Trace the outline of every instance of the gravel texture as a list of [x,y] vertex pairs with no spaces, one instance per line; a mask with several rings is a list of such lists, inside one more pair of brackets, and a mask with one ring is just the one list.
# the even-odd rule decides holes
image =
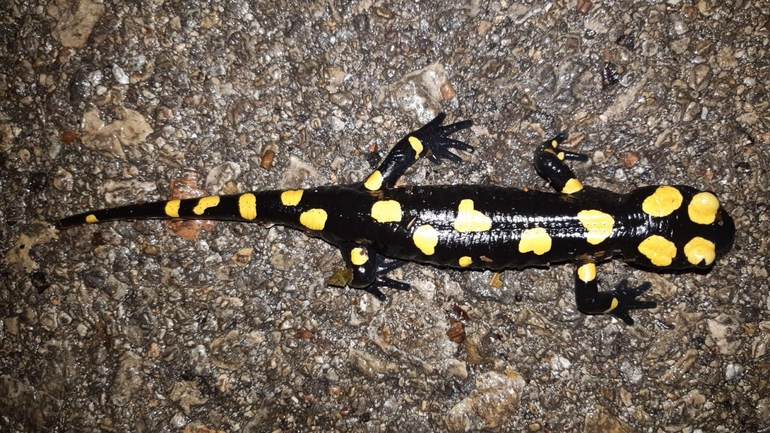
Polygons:
[[[766,0],[504,2],[500,1],[193,1],[5,0],[0,5],[0,319],[0,431],[74,432],[357,431],[703,432],[770,431],[770,298],[768,293],[770,24]],[[326,278],[343,264],[334,248],[296,231],[246,224],[198,224],[186,228],[153,221],[121,222],[55,232],[48,221],[85,210],[169,197],[173,191],[219,193],[352,182],[363,179],[390,146],[441,110],[455,120],[473,118],[476,126],[459,136],[478,148],[462,165],[418,163],[404,183],[483,183],[547,189],[530,164],[534,144],[564,129],[572,132],[569,146],[591,155],[591,162],[574,166],[583,183],[622,192],[650,183],[688,184],[717,193],[735,218],[738,232],[734,249],[708,273],[654,274],[613,261],[598,268],[605,286],[626,278],[654,283],[646,298],[658,301],[659,308],[634,314],[637,324],[631,328],[610,317],[584,317],[574,307],[572,265],[518,271],[470,273],[408,265],[394,273],[414,287],[381,303],[362,292],[326,287]]]

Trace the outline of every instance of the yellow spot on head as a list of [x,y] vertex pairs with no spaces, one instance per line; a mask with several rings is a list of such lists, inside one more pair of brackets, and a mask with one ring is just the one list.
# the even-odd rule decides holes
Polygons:
[[688,207],[688,214],[690,219],[697,224],[712,224],[715,220],[716,214],[719,208],[719,200],[712,193],[706,192],[700,192],[693,197]]
[[323,230],[328,216],[327,212],[325,210],[317,208],[307,210],[300,215],[300,223],[307,228],[311,230]]
[[553,148],[557,148],[559,144],[556,140],[552,140],[551,143],[550,143]]
[[438,232],[430,225],[422,225],[416,229],[412,236],[414,244],[424,254],[429,256],[435,254],[435,248],[438,243]]
[[375,170],[367,179],[364,184],[365,188],[371,191],[379,190],[382,185],[383,179],[382,173],[378,170]]
[[371,210],[371,215],[373,219],[381,223],[392,222],[400,222],[402,218],[402,209],[400,203],[394,200],[384,200],[382,201],[378,201],[373,204]]
[[474,202],[470,199],[464,199],[459,203],[458,214],[454,223],[454,229],[459,232],[478,232],[490,230],[492,223],[491,218],[474,209]]
[[360,247],[356,247],[351,250],[350,257],[351,263],[356,266],[361,266],[368,262],[369,256],[368,258],[368,253],[366,249]]
[[466,267],[472,264],[473,261],[471,257],[467,256],[462,256],[458,261],[459,266],[462,267]]
[[296,206],[300,201],[303,195],[304,190],[288,190],[281,193],[281,201],[284,206]]
[[167,202],[164,208],[165,214],[170,217],[175,218],[179,218],[179,210],[181,201],[178,199],[174,199],[176,200],[171,200]]
[[587,231],[585,236],[587,242],[593,245],[599,244],[611,235],[615,221],[609,214],[596,210],[584,210],[577,214],[578,218],[583,226]]
[[252,193],[245,193],[240,196],[238,200],[239,211],[242,218],[248,220],[252,220],[257,217],[256,202],[256,196]]
[[414,151],[415,151],[415,159],[419,159],[420,155],[423,151],[424,147],[421,141],[417,138],[413,136],[409,136],[408,139],[409,143]]
[[669,215],[675,211],[681,206],[683,199],[681,192],[676,188],[669,186],[661,186],[656,189],[654,193],[647,197],[642,204],[642,210],[647,214],[654,217],[664,217]]
[[519,247],[519,252],[524,253],[533,252],[537,255],[541,255],[549,251],[552,246],[552,239],[545,229],[541,227],[535,227],[537,228],[528,229],[522,232]]
[[584,188],[582,184],[577,178],[572,178],[567,181],[561,192],[561,193],[566,194],[572,194],[580,191]]
[[210,208],[215,207],[219,204],[220,200],[220,196],[206,196],[208,197],[203,197],[199,199],[197,205],[193,209],[194,215],[203,215],[206,209]]
[[97,218],[94,214],[90,214],[86,216],[85,221],[90,224],[97,223],[99,222]]
[[557,157],[559,160],[563,160],[565,156],[564,152],[559,152],[557,153]]
[[639,244],[638,249],[642,254],[648,258],[653,265],[661,267],[669,266],[675,257],[676,257],[677,251],[675,244],[661,236],[657,235],[651,235]]
[[587,283],[596,279],[596,267],[594,263],[587,263],[580,266],[577,271],[578,278],[583,282]]
[[694,265],[698,265],[702,263],[706,266],[712,265],[716,257],[715,247],[714,243],[701,237],[695,237],[684,246],[684,253],[690,263]]
[[617,298],[613,297],[610,307],[606,310],[605,309],[604,313],[608,313],[614,310],[619,304],[619,302]]

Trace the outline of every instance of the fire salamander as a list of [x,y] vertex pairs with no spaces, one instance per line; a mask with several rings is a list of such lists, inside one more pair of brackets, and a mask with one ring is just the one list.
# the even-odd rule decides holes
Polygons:
[[443,126],[444,113],[399,141],[376,170],[363,182],[340,186],[326,186],[309,189],[264,191],[131,205],[80,214],[57,221],[59,230],[82,224],[129,219],[204,219],[275,223],[299,229],[339,247],[347,267],[337,284],[365,290],[383,301],[382,287],[409,290],[409,284],[389,278],[386,274],[408,261],[461,269],[508,269],[570,261],[577,263],[575,293],[578,310],[588,314],[611,314],[633,325],[629,310],[654,308],[657,303],[635,299],[650,287],[649,281],[633,288],[624,280],[609,291],[598,291],[596,263],[618,256],[630,263],[657,270],[707,269],[732,246],[735,228],[733,221],[714,194],[679,185],[645,186],[624,194],[583,186],[563,160],[588,161],[588,156],[561,149],[566,133],[540,144],[535,153],[535,169],[558,191],[554,193],[481,185],[396,186],[398,180],[413,163],[424,157],[436,163],[446,160],[458,163],[463,160],[451,150],[472,152],[475,148],[449,136],[472,125],[470,120]]

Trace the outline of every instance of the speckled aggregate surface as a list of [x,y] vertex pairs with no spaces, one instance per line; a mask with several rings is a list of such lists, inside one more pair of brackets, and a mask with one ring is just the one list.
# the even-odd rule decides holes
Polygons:
[[[11,0],[0,3],[0,319],[0,428],[3,432],[428,431],[737,432],[770,430],[770,301],[768,285],[770,21],[765,0],[732,1],[483,2],[475,1],[182,1]],[[478,148],[462,165],[418,163],[404,183],[485,183],[547,189],[530,164],[534,144],[564,129],[571,131],[571,146],[592,156],[590,163],[573,166],[584,183],[621,192],[650,183],[687,184],[717,192],[739,227],[735,247],[709,274],[653,274],[614,261],[598,267],[605,286],[626,278],[654,283],[646,298],[658,301],[658,309],[634,313],[637,324],[631,328],[612,318],[583,316],[574,307],[572,265],[504,272],[497,288],[490,272],[470,273],[408,265],[393,274],[414,287],[381,303],[361,292],[326,287],[326,278],[343,264],[337,251],[318,240],[278,227],[220,223],[187,241],[162,222],[123,222],[54,232],[47,221],[85,210],[169,197],[171,181],[184,178],[210,194],[360,181],[394,142],[440,111],[477,124],[459,136]]]

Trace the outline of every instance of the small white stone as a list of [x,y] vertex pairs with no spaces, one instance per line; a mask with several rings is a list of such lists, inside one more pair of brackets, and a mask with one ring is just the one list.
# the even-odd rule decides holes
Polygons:
[[114,64],[112,68],[112,72],[115,79],[119,84],[129,84],[129,79],[128,75],[124,72],[122,68],[116,64]]

